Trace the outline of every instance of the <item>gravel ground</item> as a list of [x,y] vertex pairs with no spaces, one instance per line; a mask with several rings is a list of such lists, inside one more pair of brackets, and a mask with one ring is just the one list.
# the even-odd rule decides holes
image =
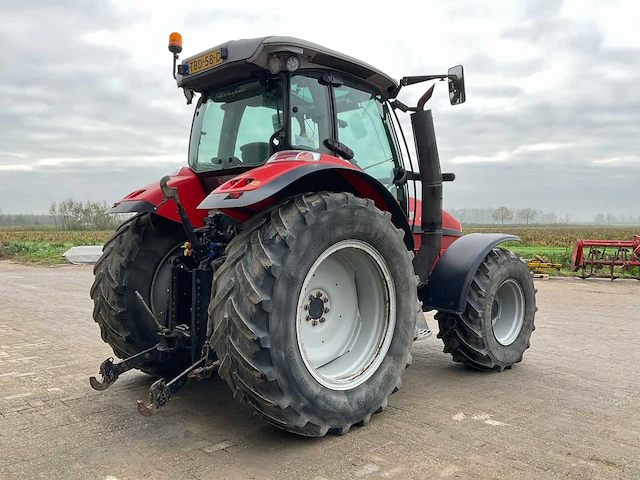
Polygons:
[[100,362],[111,354],[91,316],[92,305],[88,292],[93,277],[90,266],[34,267],[14,264],[0,261],[0,479],[26,478],[139,479],[143,478],[288,479],[388,478],[393,479],[457,478],[469,479],[500,478],[534,479],[567,478],[640,479],[640,281],[553,279],[537,280],[539,310],[530,348],[521,363],[502,373],[479,373],[452,362],[435,336],[413,345],[413,364],[403,376],[403,388],[390,399],[389,408],[365,427],[352,429],[346,436],[311,439],[290,435],[273,428],[232,399],[225,382],[211,380],[186,387],[151,418],[138,415],[134,400],[145,398],[153,379],[136,371],[129,372],[104,393],[91,390],[87,377],[97,374]]

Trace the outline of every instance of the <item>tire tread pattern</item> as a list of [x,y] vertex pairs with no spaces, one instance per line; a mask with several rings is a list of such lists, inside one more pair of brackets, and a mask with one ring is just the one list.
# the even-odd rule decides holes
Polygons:
[[[214,273],[208,328],[212,333],[209,341],[221,362],[219,374],[231,388],[234,398],[251,406],[256,414],[279,428],[305,436],[320,437],[328,433],[342,435],[348,432],[352,425],[337,425],[315,424],[303,413],[305,405],[295,404],[280,388],[270,355],[269,313],[271,309],[271,293],[281,268],[282,260],[294,245],[301,230],[312,223],[319,213],[353,203],[361,207],[374,210],[381,216],[388,218],[369,200],[360,198],[348,193],[319,192],[295,197],[251,219],[242,231],[227,247],[227,261]],[[365,425],[372,415],[368,414],[353,425]],[[382,411],[387,405],[386,397],[381,404],[376,406],[376,413]],[[407,350],[405,363],[410,364],[410,355]],[[401,386],[399,379],[395,390]],[[228,288],[232,282],[235,288]],[[405,235],[401,229],[399,235]]]
[[[452,355],[455,362],[463,363],[475,369],[489,371],[501,371],[512,366],[499,361],[492,353],[483,333],[483,306],[490,286],[492,274],[509,261],[521,262],[518,254],[512,251],[497,247],[490,252],[478,269],[473,279],[467,301],[465,312],[461,315],[444,312],[436,313],[435,318],[439,324],[439,332],[437,337],[444,341],[444,352]],[[522,360],[521,355],[516,363]],[[536,330],[534,325],[531,330]],[[526,348],[530,348],[528,342]]]
[[[102,255],[93,268],[94,280],[89,294],[94,303],[93,318],[100,328],[102,340],[111,346],[115,355],[121,359],[135,354],[149,347],[142,339],[143,333],[140,328],[147,328],[141,326],[134,316],[130,314],[127,300],[128,286],[134,263],[146,272],[154,270],[155,266],[148,265],[141,251],[154,245],[153,239],[168,233],[167,226],[175,228],[174,224],[153,214],[143,213],[134,216],[122,223],[104,245]],[[174,373],[175,367],[166,368],[163,364],[155,363],[144,366],[141,370],[154,375],[160,375],[166,372]]]

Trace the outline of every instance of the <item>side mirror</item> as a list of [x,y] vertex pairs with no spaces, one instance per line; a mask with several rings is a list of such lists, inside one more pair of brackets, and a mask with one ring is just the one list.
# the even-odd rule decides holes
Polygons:
[[466,98],[464,80],[464,74],[462,65],[452,67],[448,71],[448,77],[449,97],[451,105],[457,105],[465,102]]

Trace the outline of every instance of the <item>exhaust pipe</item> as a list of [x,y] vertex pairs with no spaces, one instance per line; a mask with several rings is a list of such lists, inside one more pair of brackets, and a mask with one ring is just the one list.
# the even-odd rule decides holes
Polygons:
[[[411,120],[417,153],[419,170],[421,179],[422,206],[421,221],[422,230],[421,235],[421,244],[414,261],[414,268],[419,278],[419,287],[427,281],[440,253],[442,241],[442,176],[431,110],[423,110],[419,108],[416,112],[411,114]],[[425,103],[419,102],[421,108]]]

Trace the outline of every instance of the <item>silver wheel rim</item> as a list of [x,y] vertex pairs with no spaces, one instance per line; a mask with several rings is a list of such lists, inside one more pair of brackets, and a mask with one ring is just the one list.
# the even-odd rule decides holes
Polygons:
[[508,279],[501,284],[494,298],[491,316],[493,332],[496,339],[499,343],[505,346],[512,344],[518,336],[522,328],[524,317],[524,293],[519,283],[513,279]]
[[296,332],[298,347],[307,370],[322,385],[333,390],[348,390],[361,385],[377,371],[386,355],[392,340],[396,321],[396,302],[395,289],[389,268],[381,255],[371,245],[359,240],[345,240],[335,244],[325,251],[314,263],[305,277],[297,305]]

